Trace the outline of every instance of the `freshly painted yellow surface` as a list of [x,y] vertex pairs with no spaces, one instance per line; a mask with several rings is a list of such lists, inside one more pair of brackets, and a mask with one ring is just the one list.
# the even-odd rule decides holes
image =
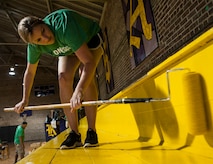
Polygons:
[[[130,163],[139,164],[181,164],[208,164],[213,163],[213,131],[212,127],[213,115],[213,78],[212,74],[213,66],[213,28],[201,36],[149,72],[143,77],[116,95],[112,99],[131,97],[143,97],[164,98],[168,98],[168,90],[166,76],[166,71],[181,68],[186,69],[168,73],[169,75],[171,96],[169,101],[163,101],[147,103],[114,105],[103,105],[99,107],[97,118],[97,129],[100,146],[93,148],[79,148],[68,150],[60,150],[59,147],[69,130],[65,131],[23,159],[17,164],[26,164],[31,162],[35,164],[65,164],[74,163],[91,164],[120,163],[125,164]],[[189,99],[183,97],[186,93],[183,87],[184,84],[183,77],[187,72],[194,72],[199,73],[202,77],[202,81],[201,85],[203,97],[202,101],[204,102],[205,107],[204,111],[206,118],[203,123],[207,125],[208,129],[200,135],[195,135],[189,134],[189,126],[190,115],[187,115],[187,111],[193,112],[193,109],[189,109],[188,104]],[[82,119],[79,126],[82,137],[82,141],[84,141],[87,128],[86,119]],[[195,122],[197,118],[193,118]]]

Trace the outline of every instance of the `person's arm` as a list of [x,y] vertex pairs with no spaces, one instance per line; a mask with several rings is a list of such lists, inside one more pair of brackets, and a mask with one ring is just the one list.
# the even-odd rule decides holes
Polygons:
[[77,85],[70,101],[71,105],[71,110],[76,109],[77,109],[81,106],[81,102],[83,97],[83,95],[88,86],[94,77],[95,72],[96,68],[98,62],[96,61],[94,56],[88,48],[88,46],[84,43],[75,53],[76,55],[79,59],[83,65],[83,70],[82,70],[80,79]]
[[23,111],[24,107],[28,105],[30,94],[34,80],[34,79],[36,72],[38,64],[38,61],[36,64],[32,64],[28,63],[27,66],[26,70],[25,71],[23,82],[23,96],[21,102],[20,101],[17,105],[16,103],[14,110],[18,113],[24,112]]

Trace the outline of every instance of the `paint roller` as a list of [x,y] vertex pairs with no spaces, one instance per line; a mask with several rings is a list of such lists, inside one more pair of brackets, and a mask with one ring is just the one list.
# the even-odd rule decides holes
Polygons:
[[[189,72],[183,75],[183,84],[184,94],[186,102],[185,101],[186,107],[186,112],[188,123],[188,130],[190,134],[195,135],[202,134],[207,130],[207,126],[203,96],[201,85],[201,78],[200,74],[193,72]],[[137,103],[145,103],[161,101],[166,101],[170,100],[170,90],[169,73],[171,72],[185,70],[184,68],[176,68],[178,69],[167,70],[167,77],[168,93],[168,97],[166,98],[126,98],[114,100],[102,100],[94,101],[82,102],[82,106],[102,105],[103,104],[116,104]],[[24,108],[24,110],[41,110],[48,109],[61,108],[65,108],[70,106],[70,103],[66,103],[62,104],[53,104],[47,105],[29,106]],[[14,108],[4,108],[4,111],[8,112],[10,111],[14,111]]]
[[[161,101],[169,101],[170,99],[170,88],[169,73],[172,72],[177,71],[184,70],[184,68],[175,68],[177,69],[167,70],[166,73],[167,81],[168,97],[164,98],[125,98],[113,100],[104,100],[90,101],[82,102],[82,106],[91,106],[95,105],[112,104],[117,104],[142,103],[156,102]],[[50,109],[65,108],[70,107],[70,103],[64,103],[62,104],[50,104],[46,105],[28,106],[23,109],[25,110],[43,110]],[[7,112],[14,111],[14,107],[9,107],[11,108],[4,108],[4,111]]]
[[188,126],[188,132],[193,135],[197,135],[204,134],[207,130],[207,123],[205,109],[205,105],[203,97],[204,97],[204,93],[203,95],[201,76],[199,73],[193,72],[188,72],[184,74],[182,79],[183,81],[182,83],[183,87],[185,102],[186,111],[185,109]]
[[[169,72],[175,71],[178,70],[182,70],[182,68],[178,68],[180,69],[171,70],[173,71],[169,70],[166,72],[167,78],[167,83],[168,93],[168,97],[164,98],[126,98],[111,100],[106,100],[88,101],[82,102],[82,106],[92,106],[96,105],[111,104],[121,104],[138,103],[145,103],[161,101],[166,101],[170,100],[170,87],[169,76]],[[62,108],[66,108],[70,107],[70,103],[64,103],[60,104],[50,104],[46,105],[28,106],[23,109],[25,110],[40,110],[53,109]],[[14,111],[14,107],[10,107],[8,108],[4,108],[5,113],[6,112],[9,112]]]

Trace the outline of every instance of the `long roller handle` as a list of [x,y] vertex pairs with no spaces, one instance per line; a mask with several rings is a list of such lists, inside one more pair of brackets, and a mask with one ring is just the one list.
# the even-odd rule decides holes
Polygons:
[[144,103],[149,102],[153,99],[151,98],[124,98],[122,99],[110,100],[106,100],[90,101],[82,102],[82,106],[88,106],[95,105],[110,104],[120,104],[135,103]]
[[[152,101],[152,98],[122,98],[124,99],[108,100],[104,100],[92,101],[88,101],[82,102],[82,106],[91,106],[95,105],[110,104],[118,104],[135,103],[146,103]],[[25,110],[42,110],[51,109],[62,108],[66,108],[70,106],[70,103],[64,103],[62,104],[56,104],[44,105],[32,106],[28,106],[23,109]],[[14,107],[10,108],[4,108],[4,111],[7,112],[14,111]]]

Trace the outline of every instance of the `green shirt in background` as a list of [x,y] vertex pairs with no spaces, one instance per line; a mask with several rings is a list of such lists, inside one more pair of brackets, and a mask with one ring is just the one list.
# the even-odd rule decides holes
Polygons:
[[20,139],[19,139],[21,136],[24,142],[24,128],[20,125],[18,126],[17,126],[14,138],[14,143],[16,144],[20,144]]
[[92,37],[96,35],[100,30],[98,23],[94,21],[80,15],[68,9],[62,9],[54,12],[46,16],[43,20],[49,27],[52,31],[55,37],[55,43],[51,45],[44,45],[46,46],[40,45],[28,44],[28,50],[27,48],[28,58],[28,62],[32,64],[35,64],[39,59],[42,54],[47,54],[58,57],[59,56],[64,56],[73,54],[76,50],[78,50],[83,43],[88,43]]

